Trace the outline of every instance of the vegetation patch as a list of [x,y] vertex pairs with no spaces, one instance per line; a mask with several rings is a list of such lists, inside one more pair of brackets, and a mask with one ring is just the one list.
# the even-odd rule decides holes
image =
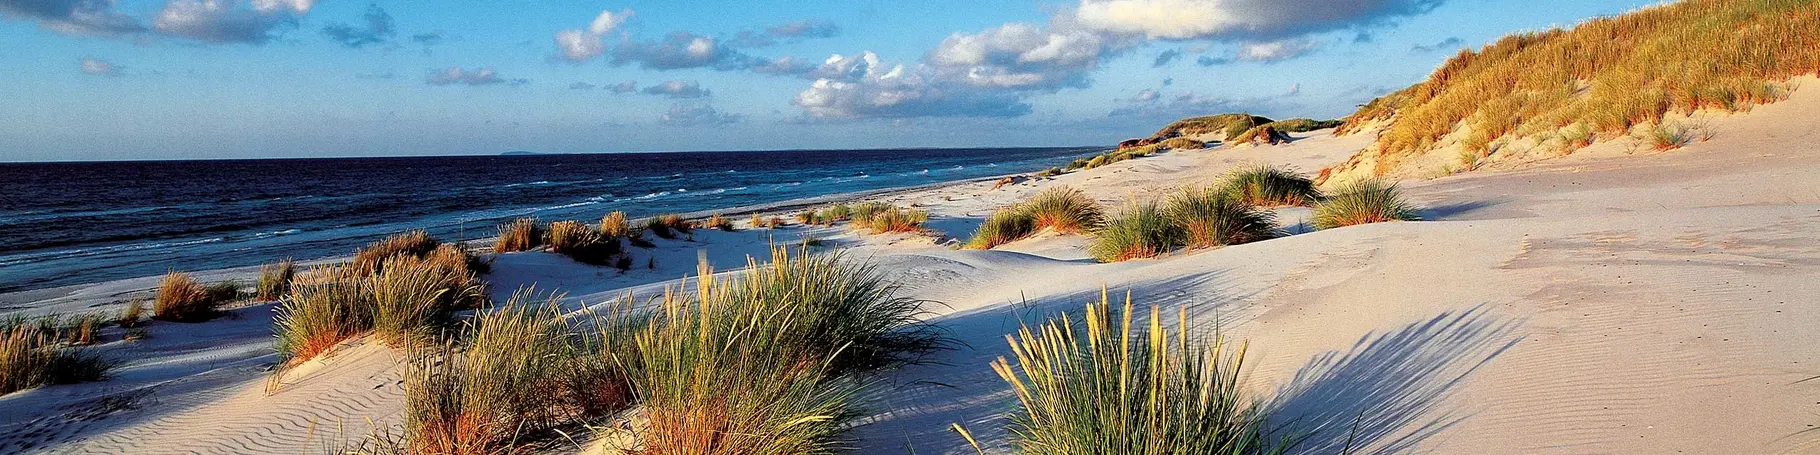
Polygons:
[[542,246],[545,237],[543,226],[534,218],[519,218],[499,226],[499,232],[494,247],[494,252],[501,253],[528,251]]
[[1386,184],[1374,178],[1353,182],[1340,186],[1334,194],[1315,207],[1312,221],[1317,230],[1364,224],[1397,221],[1417,220],[1414,210],[1401,196],[1395,184]]
[[1322,193],[1308,177],[1289,169],[1266,165],[1258,165],[1247,167],[1237,168],[1226,175],[1220,187],[1230,195],[1248,204],[1263,207],[1294,206],[1305,206],[1314,204],[1322,199]]
[[1218,188],[1184,188],[1170,197],[1164,210],[1180,232],[1180,238],[1184,245],[1191,248],[1202,248],[1240,244],[1273,238],[1281,235],[1276,226],[1274,214],[1243,201]]
[[239,284],[232,282],[224,282],[206,286],[196,281],[186,273],[173,271],[168,273],[161,279],[156,295],[153,308],[153,319],[177,322],[199,322],[212,319],[219,314],[219,309],[239,297]]

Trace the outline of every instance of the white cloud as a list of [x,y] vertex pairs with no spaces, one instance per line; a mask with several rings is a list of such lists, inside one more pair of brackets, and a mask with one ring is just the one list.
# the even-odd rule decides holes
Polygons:
[[605,36],[615,30],[635,13],[628,9],[616,13],[610,10],[604,10],[592,20],[587,28],[559,31],[555,36],[555,41],[564,58],[573,61],[585,61],[603,54],[607,48],[603,40]]
[[145,29],[138,20],[117,11],[115,0],[0,0],[0,16],[20,19],[37,20],[42,27],[59,33],[79,35],[116,36],[140,32]]
[[368,10],[361,16],[366,23],[358,26],[338,23],[325,26],[321,31],[331,39],[349,48],[357,48],[372,44],[384,43],[390,40],[395,33],[392,17],[377,5],[369,5]]
[[745,116],[720,112],[708,105],[680,103],[671,106],[659,119],[661,123],[676,126],[705,126],[731,124],[743,121]]
[[1237,55],[1238,60],[1271,63],[1278,62],[1299,57],[1313,51],[1318,45],[1314,41],[1299,39],[1289,39],[1276,41],[1257,43],[1244,43],[1239,47]]
[[495,69],[488,67],[482,67],[471,71],[456,66],[442,70],[432,71],[426,76],[425,83],[438,86],[453,85],[483,86],[488,85],[504,85],[515,86],[527,84],[530,80],[521,78],[511,79],[502,78]]
[[104,60],[90,57],[86,57],[79,60],[79,68],[84,73],[95,75],[108,76],[112,77],[121,75],[122,67],[111,62]]
[[1381,23],[1396,17],[1426,13],[1441,4],[1444,0],[1336,0],[1320,2],[1273,0],[1082,0],[1072,17],[1085,28],[1117,34],[1167,40],[1210,39],[1239,39],[1272,40],[1312,33],[1337,30]]
[[634,92],[637,90],[635,81],[629,80],[605,87],[610,91],[617,94]]
[[313,5],[313,0],[253,0],[249,3],[229,0],[169,0],[153,19],[153,29],[165,34],[210,43],[239,43],[262,44],[270,40],[279,28],[295,26],[298,17],[308,12]]
[[709,96],[712,92],[702,89],[698,82],[694,81],[671,80],[647,87],[641,93],[652,95],[659,95],[674,99],[699,98]]

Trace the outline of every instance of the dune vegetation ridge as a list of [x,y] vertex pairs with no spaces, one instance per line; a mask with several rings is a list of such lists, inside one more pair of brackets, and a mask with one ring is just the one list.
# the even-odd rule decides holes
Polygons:
[[[1464,50],[1441,66],[1425,81],[1369,102],[1346,120],[1339,134],[1377,132],[1376,142],[1346,162],[1321,173],[1321,181],[1453,169],[1469,170],[1488,160],[1520,160],[1569,154],[1595,142],[1634,136],[1648,140],[1655,149],[1666,149],[1685,144],[1699,123],[1685,118],[1700,110],[1738,111],[1787,97],[1790,78],[1820,73],[1820,9],[1812,0],[1688,0],[1643,9],[1620,16],[1590,20],[1575,27],[1510,35],[1477,51]],[[1417,157],[1438,150],[1453,151],[1439,163],[1419,163]]]

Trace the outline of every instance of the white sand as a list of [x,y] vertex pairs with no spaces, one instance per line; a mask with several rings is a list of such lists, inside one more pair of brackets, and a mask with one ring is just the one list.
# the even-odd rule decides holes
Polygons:
[[[917,297],[941,301],[936,321],[965,345],[888,376],[867,423],[853,430],[861,453],[973,453],[947,426],[960,422],[991,446],[1004,448],[1003,414],[1011,405],[1007,389],[987,363],[1008,353],[1003,335],[1059,311],[1074,311],[1103,286],[1132,293],[1141,305],[1188,306],[1199,322],[1251,343],[1249,386],[1276,399],[1279,420],[1311,434],[1303,453],[1336,453],[1350,436],[1360,453],[1819,453],[1820,398],[1820,360],[1820,147],[1820,93],[1803,90],[1790,100],[1712,122],[1713,139],[1667,153],[1633,153],[1620,144],[1519,169],[1405,182],[1405,190],[1431,221],[1351,227],[1151,260],[1101,265],[1086,259],[1082,237],[1043,235],[990,251],[951,251],[935,238],[855,235],[837,227],[812,230],[834,247],[881,265]],[[291,374],[280,393],[266,397],[270,306],[237,309],[237,319],[198,324],[153,324],[149,340],[103,347],[129,363],[107,382],[51,387],[0,397],[0,452],[43,450],[72,453],[293,453],[318,450],[396,420],[401,405],[392,352],[372,346],[349,349]],[[1290,164],[1310,172],[1345,159],[1371,140],[1316,132],[1290,145],[1171,153],[990,191],[991,183],[970,183],[893,195],[885,199],[933,211],[931,226],[962,238],[991,210],[1058,183],[1080,187],[1116,206],[1128,197],[1152,198],[1177,185],[1211,182],[1234,165],[1256,161]],[[692,270],[699,250],[723,272],[764,251],[765,237],[793,242],[808,229],[702,232],[694,243],[666,240],[656,252],[659,268],[626,273],[576,264],[544,252],[502,255],[490,277],[498,296],[524,284],[567,290],[572,300],[594,304],[635,289],[650,290]],[[50,293],[63,308],[104,305],[145,282],[101,285]],[[1283,210],[1283,224],[1297,224],[1308,212]],[[16,295],[0,299],[15,307],[36,302]]]

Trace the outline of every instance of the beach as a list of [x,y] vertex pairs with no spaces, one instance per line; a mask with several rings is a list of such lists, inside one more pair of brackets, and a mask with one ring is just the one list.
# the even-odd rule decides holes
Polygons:
[[[1248,341],[1246,387],[1270,399],[1277,423],[1308,434],[1296,453],[1813,453],[1820,381],[1820,340],[1812,329],[1820,318],[1820,166],[1819,92],[1808,89],[1742,114],[1710,114],[1710,138],[1664,153],[1611,140],[1570,156],[1492,170],[1401,182],[1422,220],[1314,231],[1307,208],[1275,208],[1277,220],[1292,236],[1219,248],[1174,251],[1157,258],[1099,264],[1086,252],[1087,236],[1044,233],[984,251],[955,249],[989,212],[1058,185],[1079,188],[1112,210],[1184,185],[1206,185],[1237,166],[1266,163],[1311,173],[1345,160],[1374,138],[1322,130],[1294,134],[1288,144],[1180,150],[993,188],[997,179],[979,179],[859,197],[929,211],[928,232],[869,235],[842,225],[750,228],[740,216],[732,233],[699,228],[690,240],[658,240],[629,271],[590,266],[541,250],[492,255],[492,270],[482,276],[498,301],[522,287],[564,291],[569,312],[610,302],[626,294],[653,296],[706,261],[721,273],[735,273],[774,244],[818,243],[815,249],[874,264],[908,296],[929,301],[927,320],[958,342],[912,365],[886,372],[849,435],[855,453],[976,453],[951,426],[963,426],[992,453],[1001,453],[1012,392],[988,364],[1010,354],[1005,335],[1109,293],[1147,307],[1183,308],[1200,326],[1216,326],[1227,338]],[[0,451],[62,453],[325,453],[400,424],[402,353],[360,341],[284,373],[279,391],[267,393],[267,379],[278,358],[271,348],[274,303],[253,303],[211,323],[152,323],[144,340],[107,342],[96,349],[123,362],[107,381],[46,387],[0,397]],[[104,310],[148,295],[158,276],[3,295],[7,313]],[[553,453],[594,453],[602,442],[583,437],[547,450]],[[256,269],[244,268],[196,273],[204,281],[258,276]]]

